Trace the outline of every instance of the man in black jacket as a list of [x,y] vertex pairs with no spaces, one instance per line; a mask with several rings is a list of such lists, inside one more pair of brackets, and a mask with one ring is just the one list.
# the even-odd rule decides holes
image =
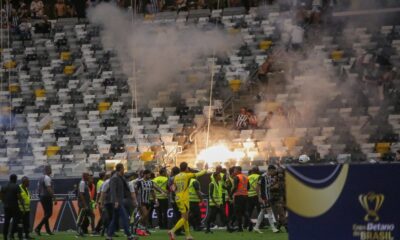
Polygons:
[[116,230],[115,225],[116,221],[119,221],[119,218],[122,218],[122,222],[124,230],[128,240],[134,240],[139,238],[133,236],[129,228],[129,218],[126,210],[123,204],[123,200],[126,194],[129,193],[129,188],[127,183],[124,177],[124,164],[120,163],[116,165],[116,171],[110,180],[109,191],[109,200],[113,205],[113,216],[108,228],[107,235],[107,239],[111,240]]
[[1,188],[1,197],[4,207],[4,212],[5,216],[3,228],[3,235],[5,240],[10,239],[14,237],[10,236],[9,238],[9,227],[12,218],[12,222],[11,235],[17,229],[18,233],[19,239],[22,239],[22,229],[18,225],[20,219],[21,213],[20,213],[18,204],[19,202],[23,205],[23,201],[21,197],[21,191],[20,187],[16,184],[17,180],[17,176],[15,174],[11,174],[9,179],[9,183],[5,186]]

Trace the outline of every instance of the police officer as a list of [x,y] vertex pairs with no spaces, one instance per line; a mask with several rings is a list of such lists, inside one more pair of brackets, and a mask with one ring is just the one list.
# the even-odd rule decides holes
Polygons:
[[22,178],[22,182],[19,186],[21,191],[21,197],[23,201],[23,203],[20,202],[19,207],[19,208],[21,212],[21,218],[23,226],[24,233],[25,235],[25,239],[34,239],[30,237],[30,203],[31,199],[29,189],[29,178],[25,176]]
[[257,187],[260,176],[259,169],[255,166],[254,168],[249,171],[249,175],[248,178],[249,182],[248,201],[248,206],[247,210],[248,212],[248,216],[251,217],[253,213],[254,209],[256,209],[258,214],[260,211],[260,205],[258,200]]
[[159,176],[158,176],[152,180],[156,187],[157,187],[164,191],[165,192],[160,192],[156,191],[156,198],[158,201],[158,206],[156,209],[159,225],[160,229],[166,229],[168,228],[167,224],[168,200],[168,184],[167,169],[162,167],[159,171]]
[[200,190],[200,185],[199,181],[195,178],[190,179],[189,188],[189,206],[190,210],[189,215],[190,215],[189,220],[190,225],[193,227],[194,231],[201,231],[201,213],[199,204],[203,201],[202,194]]
[[274,213],[277,219],[277,226],[278,230],[279,230],[281,226],[285,227],[286,231],[288,231],[287,225],[287,221],[285,205],[285,190],[284,171],[282,167],[278,166],[274,172],[273,170],[271,174],[273,177],[273,182],[271,186],[271,206]]
[[233,190],[231,194],[233,197],[233,202],[235,211],[236,219],[238,223],[238,230],[239,232],[243,232],[243,218],[250,231],[252,231],[253,226],[247,213],[248,191],[248,177],[246,176],[242,173],[242,169],[240,166],[236,166],[234,172],[235,177],[234,178],[234,185]]

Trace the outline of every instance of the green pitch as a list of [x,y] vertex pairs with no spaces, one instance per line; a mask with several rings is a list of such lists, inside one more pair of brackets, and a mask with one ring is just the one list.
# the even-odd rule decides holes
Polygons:
[[[221,230],[217,230],[212,234],[206,234],[203,232],[192,232],[192,234],[196,240],[266,240],[264,239],[273,240],[287,240],[288,238],[287,233],[273,233],[269,230],[263,229],[264,234],[253,233],[255,232],[229,233]],[[74,232],[63,232],[61,233],[57,233],[53,236],[35,236],[35,234],[32,234],[33,237],[38,240],[70,240],[83,239],[81,240],[90,239],[105,239],[105,237],[93,237],[87,236],[83,238],[76,238]],[[145,237],[141,237],[141,239],[156,240],[169,240],[168,236],[166,231],[155,231],[151,236]],[[120,232],[117,234],[121,237],[116,238],[112,238],[120,240],[126,239],[126,237],[122,237],[124,232]],[[185,240],[184,236],[177,236],[177,240]]]

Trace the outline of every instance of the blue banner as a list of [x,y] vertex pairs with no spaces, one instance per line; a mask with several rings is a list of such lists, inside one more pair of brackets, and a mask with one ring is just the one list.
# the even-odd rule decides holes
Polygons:
[[400,164],[378,164],[372,165],[368,164],[352,165],[345,164],[332,166],[289,166],[285,174],[287,205],[289,212],[289,240],[395,240],[400,239],[400,186]]

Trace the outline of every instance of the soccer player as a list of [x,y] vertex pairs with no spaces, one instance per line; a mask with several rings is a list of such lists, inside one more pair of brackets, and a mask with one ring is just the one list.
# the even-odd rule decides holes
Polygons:
[[243,232],[243,218],[250,231],[252,230],[253,226],[250,220],[246,210],[248,198],[248,177],[246,176],[242,173],[242,169],[240,166],[236,166],[234,172],[235,177],[234,178],[234,185],[232,193],[231,193],[233,197],[233,202],[235,211],[236,219],[238,223],[238,230],[239,232]]
[[188,220],[189,212],[189,183],[190,179],[194,177],[198,177],[203,175],[207,172],[208,168],[207,163],[205,166],[205,170],[201,171],[197,173],[191,173],[187,163],[183,161],[180,165],[180,173],[175,176],[174,179],[175,200],[178,208],[181,213],[181,218],[176,224],[168,233],[170,237],[170,240],[175,240],[175,231],[183,226],[185,231],[186,240],[191,240],[194,238],[190,234],[189,224]]
[[51,166],[47,165],[44,168],[44,175],[39,179],[38,184],[38,191],[41,205],[42,205],[44,211],[44,215],[40,223],[36,226],[35,230],[36,234],[40,236],[41,234],[41,229],[44,224],[48,235],[54,235],[50,229],[49,220],[51,218],[53,211],[53,201],[55,206],[56,204],[52,182],[51,176],[52,172]]
[[[138,181],[137,181],[136,185],[138,204],[139,202],[139,208],[140,218],[138,222],[136,224],[136,229],[139,230],[144,230],[147,236],[151,233],[148,230],[149,215],[151,207],[151,197],[152,195],[155,200],[155,205],[157,206],[158,205],[158,201],[155,197],[155,191],[158,191],[164,193],[161,189],[154,185],[153,181],[151,179],[151,172],[150,170],[147,170],[143,171],[143,178]],[[140,222],[142,225],[141,227],[139,224]],[[144,229],[139,229],[142,228]]]
[[275,233],[279,232],[275,225],[276,220],[275,219],[274,214],[270,205],[271,195],[271,187],[273,183],[273,181],[272,177],[276,168],[275,166],[271,165],[268,168],[267,172],[262,175],[259,179],[257,186],[258,201],[260,202],[261,206],[261,210],[258,216],[256,226],[255,224],[254,230],[255,232],[262,233],[260,229],[259,229],[265,214],[267,214],[267,218],[271,227],[272,231]]
[[168,184],[167,169],[162,167],[159,171],[159,176],[153,179],[154,184],[159,188],[165,192],[159,193],[161,192],[156,192],[156,197],[158,201],[159,205],[156,209],[160,229],[167,229],[167,221],[168,201],[168,188],[167,190]]

